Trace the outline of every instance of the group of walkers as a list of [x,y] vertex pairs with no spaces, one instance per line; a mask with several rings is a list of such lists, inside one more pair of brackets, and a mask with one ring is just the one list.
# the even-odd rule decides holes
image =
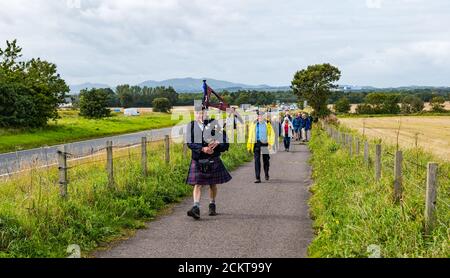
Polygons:
[[289,152],[291,143],[292,140],[305,142],[309,142],[311,136],[311,132],[313,120],[312,116],[311,116],[306,113],[298,113],[294,119],[287,111],[282,122],[281,120],[280,132],[280,136],[284,137],[284,147],[286,152]]
[[[186,182],[194,187],[193,194],[194,205],[186,214],[196,220],[200,219],[200,202],[203,186],[209,186],[209,195],[210,199],[209,210],[209,216],[217,216],[216,207],[217,185],[229,182],[232,178],[220,158],[221,154],[229,150],[229,143],[224,128],[220,127],[218,121],[212,120],[208,120],[207,110],[203,108],[197,108],[195,112],[195,120],[187,125],[186,142],[192,153],[192,158]],[[247,150],[254,154],[256,183],[261,183],[261,167],[264,171],[264,177],[266,181],[270,180],[269,170],[270,168],[270,154],[273,152],[276,145],[276,132],[270,117],[262,112],[258,112],[256,121],[250,123],[247,145]],[[284,146],[286,151],[289,151],[291,139],[298,140],[309,141],[312,123],[312,118],[306,114],[298,113],[294,120],[287,111],[279,127],[280,131],[279,136],[284,137]]]

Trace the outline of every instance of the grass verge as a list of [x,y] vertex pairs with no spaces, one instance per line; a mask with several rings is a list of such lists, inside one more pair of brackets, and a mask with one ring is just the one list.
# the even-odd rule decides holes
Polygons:
[[78,116],[78,112],[74,111],[60,111],[61,118],[56,122],[51,122],[48,126],[44,128],[24,130],[10,129],[0,129],[0,153],[10,152],[14,151],[39,147],[46,145],[50,146],[58,144],[69,143],[82,140],[97,138],[113,135],[116,135],[161,128],[168,127],[176,125],[179,121],[172,120],[172,115],[163,113],[150,113],[137,117],[126,117],[122,115],[115,114],[111,117],[103,119],[86,119]]
[[[313,195],[310,201],[311,212],[314,220],[315,237],[308,250],[311,257],[369,257],[367,247],[374,244],[380,247],[382,257],[450,257],[449,245],[450,241],[450,209],[448,205],[450,197],[450,180],[442,178],[439,183],[437,209],[437,215],[438,223],[430,236],[424,236],[424,210],[426,170],[405,163],[404,170],[404,188],[402,204],[394,204],[393,199],[393,158],[386,154],[395,152],[393,147],[383,144],[383,176],[381,182],[377,183],[374,178],[374,172],[373,167],[367,167],[360,156],[350,157],[347,151],[327,136],[325,132],[317,129],[310,145],[313,154],[311,159],[314,183],[312,190]],[[405,150],[404,155],[405,161],[413,161],[423,165],[434,159],[431,155],[415,150]],[[440,173],[447,176],[450,172],[450,164],[442,162],[440,166]],[[370,154],[374,158],[374,151],[371,147]]]
[[[145,227],[144,223],[152,219],[170,203],[178,202],[184,197],[191,193],[191,187],[185,184],[190,158],[182,155],[182,144],[172,144],[171,153],[171,162],[168,166],[164,161],[163,142],[149,144],[148,155],[149,177],[145,178],[141,175],[140,156],[140,148],[116,151],[114,165],[116,185],[114,190],[108,189],[104,157],[77,162],[69,165],[69,196],[67,200],[60,199],[57,182],[58,178],[56,169],[31,171],[26,174],[6,180],[0,180],[0,257],[25,258],[48,257],[65,257],[67,245],[76,244],[80,246],[85,257],[102,243],[109,242],[126,235],[127,231]],[[229,151],[222,156],[225,164],[230,171],[251,159],[243,144],[232,144]]]

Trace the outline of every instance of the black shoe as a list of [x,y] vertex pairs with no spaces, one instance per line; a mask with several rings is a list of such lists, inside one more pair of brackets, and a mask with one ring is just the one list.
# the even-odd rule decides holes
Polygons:
[[189,217],[193,217],[196,220],[200,219],[200,208],[196,206],[195,205],[192,209],[187,212],[187,214]]
[[217,215],[216,210],[216,205],[213,203],[212,202],[209,206],[209,216],[215,216]]
[[266,175],[265,178],[266,181],[269,181],[270,179],[269,175]]
[[255,182],[255,184],[260,184],[261,182],[260,178],[259,180],[258,178]]

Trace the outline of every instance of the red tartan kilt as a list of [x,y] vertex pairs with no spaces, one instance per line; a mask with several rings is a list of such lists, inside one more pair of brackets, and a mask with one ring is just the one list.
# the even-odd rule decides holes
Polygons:
[[208,173],[203,173],[200,169],[198,161],[192,160],[191,163],[186,183],[193,186],[196,185],[212,185],[223,184],[229,182],[232,178],[230,174],[225,167],[221,159],[219,158],[215,158],[215,164],[214,168]]

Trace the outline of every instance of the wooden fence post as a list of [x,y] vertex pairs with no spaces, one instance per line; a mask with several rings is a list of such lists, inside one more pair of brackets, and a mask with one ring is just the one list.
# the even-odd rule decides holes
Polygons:
[[425,215],[425,234],[430,235],[434,227],[436,219],[435,211],[436,205],[437,183],[437,178],[438,164],[429,162],[427,170],[427,185],[426,192]]
[[360,142],[359,138],[356,137],[356,151],[355,149],[356,156],[359,156],[360,152]]
[[108,184],[109,188],[114,188],[115,184],[114,177],[113,156],[113,142],[111,141],[107,141],[106,147],[107,157],[107,165],[106,165],[108,176]]
[[67,147],[65,146],[60,148],[59,148],[57,152],[58,156],[59,174],[59,179],[60,193],[61,197],[66,198],[67,198],[68,179],[67,174],[68,174],[67,169],[68,171],[67,164]]
[[170,162],[170,138],[167,134],[165,137],[165,160],[168,165]]
[[183,147],[183,157],[186,157],[187,156],[188,148],[187,144],[188,142],[187,137],[186,139],[187,134],[186,133],[188,132],[184,131],[183,134],[183,143],[182,141]]
[[147,139],[146,137],[142,137],[141,148],[141,161],[143,176],[146,177],[148,176],[147,157]]
[[377,144],[376,146],[376,150],[375,167],[375,177],[377,182],[381,180],[381,166],[382,160],[381,162],[382,149],[380,144]]
[[397,151],[395,156],[394,175],[395,173],[394,188],[394,201],[397,203],[401,201],[402,197],[402,190],[403,192],[402,185],[403,180],[402,175],[402,170],[403,156],[402,151]]
[[349,154],[351,158],[353,155],[353,136],[351,135],[349,135]]
[[183,156],[186,157],[187,155],[187,151],[188,147],[186,142],[183,142]]
[[364,160],[366,165],[369,166],[370,162],[369,157],[369,145],[368,141],[365,141],[364,144]]

